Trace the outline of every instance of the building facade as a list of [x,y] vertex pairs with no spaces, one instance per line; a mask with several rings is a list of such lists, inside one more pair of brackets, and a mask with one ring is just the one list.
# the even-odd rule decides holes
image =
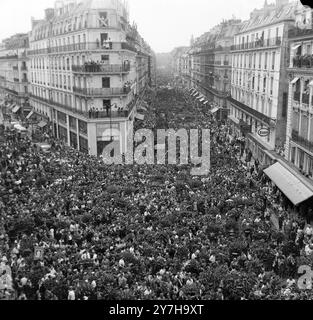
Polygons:
[[171,66],[172,72],[177,86],[178,85],[186,85],[185,83],[185,79],[183,75],[186,74],[188,66],[188,55],[187,53],[189,49],[189,47],[179,47],[174,49],[171,53]]
[[74,148],[92,155],[101,155],[104,147],[112,141],[119,141],[121,153],[125,153],[127,149],[127,136],[132,133],[134,120],[136,115],[136,103],[146,86],[151,84],[154,59],[152,50],[138,33],[136,25],[130,25],[128,21],[128,10],[124,2],[117,0],[85,0],[81,2],[70,1],[65,3],[57,2],[54,9],[46,9],[44,20],[32,21],[32,30],[30,35],[29,66],[29,74],[31,86],[30,103],[34,112],[52,122],[53,131],[55,136]]
[[29,92],[28,71],[27,64],[28,62],[27,51],[29,47],[29,39],[28,34],[17,34],[1,42],[0,47],[0,95],[11,103],[11,108],[14,113],[19,113],[22,115],[26,114],[30,111],[29,100]]
[[243,23],[241,29],[235,36],[235,42],[231,49],[232,57],[231,91],[229,120],[237,136],[246,136],[247,146],[255,157],[263,164],[271,162],[274,150],[285,145],[288,97],[288,87],[286,67],[289,56],[288,31],[294,25],[296,4],[283,0],[277,0],[275,4],[268,5],[266,1],[263,8],[252,12],[249,20]]
[[231,64],[231,55],[230,51],[234,38],[234,34],[238,31],[242,21],[235,19],[231,19],[223,22],[216,26],[196,40],[191,47],[190,53],[191,67],[191,80],[195,89],[203,94],[209,101],[214,102],[217,115],[219,119],[227,118],[228,112],[228,101],[227,99],[230,94]]
[[299,5],[296,11],[296,28],[289,31],[290,47],[290,62],[288,70],[289,86],[288,112],[286,146],[286,153],[284,157],[299,169],[304,175],[313,180],[313,29],[312,18],[313,10]]

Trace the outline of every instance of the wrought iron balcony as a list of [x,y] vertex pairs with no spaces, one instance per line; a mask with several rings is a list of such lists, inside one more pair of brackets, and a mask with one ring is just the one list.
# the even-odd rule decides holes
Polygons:
[[238,50],[253,49],[269,47],[276,46],[280,46],[282,42],[282,41],[281,37],[276,37],[274,38],[266,39],[264,40],[260,39],[253,42],[248,42],[243,44],[237,45],[232,45],[231,48],[232,51]]
[[312,28],[308,29],[305,29],[295,28],[288,31],[288,37],[290,38],[294,38],[302,36],[313,36],[313,30]]
[[299,55],[293,58],[293,68],[312,68],[313,66],[313,55]]
[[30,50],[28,51],[28,55],[48,54],[53,53],[72,52],[90,50],[127,50],[132,51],[137,53],[137,49],[133,46],[130,44],[126,42],[112,42],[106,41],[101,44],[98,40],[94,42],[89,42],[73,44],[66,45],[47,48]]
[[18,55],[8,55],[6,56],[1,56],[0,58],[1,60],[12,59],[18,59]]
[[103,74],[112,73],[128,73],[130,70],[130,64],[118,65],[108,65],[96,63],[90,64],[86,64],[82,66],[74,65],[72,65],[72,71],[75,73],[105,73]]
[[80,110],[75,109],[69,106],[55,101],[51,99],[48,99],[34,95],[35,94],[29,94],[30,98],[41,101],[50,105],[58,107],[83,116],[90,119],[116,118],[122,118],[129,117],[129,116],[133,110],[136,104],[136,100],[134,100],[130,103],[128,104],[127,109],[128,110],[123,110],[113,111],[108,109],[108,111],[103,111],[89,110],[88,112],[84,112]]
[[105,97],[116,96],[127,95],[131,91],[131,87],[115,88],[83,88],[73,87],[73,91],[78,94],[80,95],[87,96],[92,96]]

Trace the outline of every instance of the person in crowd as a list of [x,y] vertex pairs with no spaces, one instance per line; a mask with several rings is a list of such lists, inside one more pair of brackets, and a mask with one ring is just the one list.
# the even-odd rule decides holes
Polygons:
[[[153,129],[162,128],[185,129],[206,128],[211,130],[211,170],[208,176],[191,176],[191,165],[125,165],[105,165],[101,159],[64,146],[58,139],[50,138],[51,152],[45,153],[35,147],[30,137],[19,137],[12,129],[6,129],[0,147],[0,295],[11,299],[30,300],[161,299],[213,299],[224,300],[269,299],[303,299],[303,295],[294,284],[297,269],[304,259],[311,258],[313,253],[313,229],[305,224],[304,216],[297,215],[291,216],[283,207],[279,190],[273,191],[264,173],[258,174],[258,162],[254,161],[255,170],[250,171],[238,155],[245,147],[241,140],[230,142],[228,124],[217,121],[205,107],[195,103],[189,94],[180,90],[159,87],[156,91],[146,90],[144,98],[148,105],[144,120],[135,122],[134,132],[141,128]],[[270,218],[279,212],[281,207],[283,223],[278,231]],[[94,116],[95,109],[91,109],[90,116]],[[41,254],[37,255],[38,248],[41,248]],[[110,106],[105,108],[109,115]]]

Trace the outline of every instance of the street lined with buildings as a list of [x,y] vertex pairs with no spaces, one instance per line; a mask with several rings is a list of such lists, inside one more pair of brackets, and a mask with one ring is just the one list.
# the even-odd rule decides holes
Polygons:
[[96,156],[102,154],[103,148],[113,140],[120,141],[121,154],[127,151],[127,134],[132,131],[133,123],[136,116],[136,106],[146,87],[153,85],[155,70],[155,56],[150,47],[140,35],[135,24],[130,26],[128,8],[122,1],[107,1],[100,2],[90,1],[77,2],[75,1],[57,2],[55,8],[45,9],[45,19],[41,20],[32,19],[32,30],[27,34],[20,34],[3,41],[0,51],[0,87],[3,95],[10,104],[13,114],[18,112],[32,123],[32,117],[36,118],[35,124],[42,128],[49,124],[54,136],[64,141],[68,145],[76,149]]
[[[55,8],[46,8],[44,20],[31,19],[31,30],[3,40],[0,49],[0,300],[154,300],[162,302],[172,300],[313,300],[311,278],[298,271],[311,269],[313,257],[313,10],[302,6],[299,1],[278,0],[253,11],[247,21],[233,17],[220,23],[198,37],[191,37],[190,46],[178,47],[169,54],[156,54],[139,32],[135,23],[130,24],[128,4],[121,0],[56,1]],[[210,164],[200,172],[204,157]],[[155,133],[163,129],[161,140]],[[191,131],[198,136],[193,141]]]
[[199,103],[210,106],[217,119],[226,121],[232,128],[232,135],[245,138],[245,148],[263,165],[268,166],[278,162],[274,170],[268,174],[281,189],[287,183],[294,187],[285,191],[289,197],[297,185],[297,193],[312,197],[313,187],[313,77],[312,42],[313,38],[312,9],[303,6],[300,1],[277,0],[270,4],[265,0],[263,7],[250,13],[250,19],[243,21],[234,18],[224,21],[196,39],[192,38],[189,47],[176,48],[172,53],[172,67],[178,84],[194,90],[193,95]]

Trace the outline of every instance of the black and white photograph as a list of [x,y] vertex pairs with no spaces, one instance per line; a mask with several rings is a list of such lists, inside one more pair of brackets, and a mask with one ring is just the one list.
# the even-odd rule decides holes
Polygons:
[[[306,1],[289,0],[0,0],[0,307],[9,301],[41,301],[66,301],[67,306],[76,301],[103,301],[103,320],[122,315],[124,319],[181,315],[185,320],[208,313],[209,301],[243,301],[312,300],[313,256],[313,10]],[[144,302],[154,302],[149,309]]]

